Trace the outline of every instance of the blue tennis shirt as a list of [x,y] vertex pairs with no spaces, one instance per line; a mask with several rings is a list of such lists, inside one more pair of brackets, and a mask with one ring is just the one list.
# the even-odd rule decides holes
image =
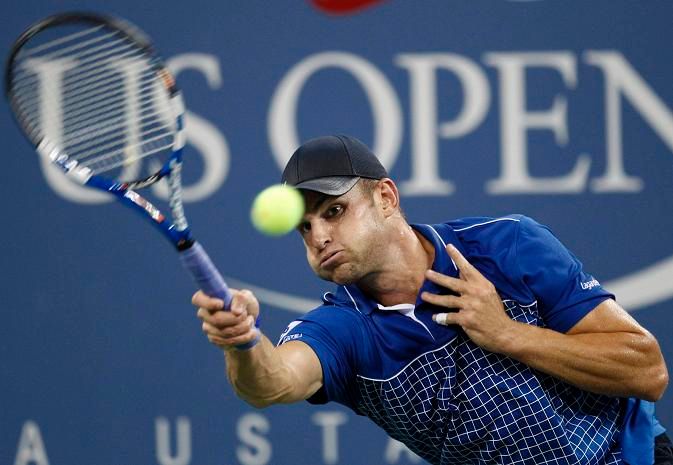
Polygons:
[[[587,392],[530,368],[516,360],[481,349],[457,326],[441,326],[432,321],[432,313],[447,311],[417,299],[415,303],[384,307],[361,292],[356,285],[346,285],[324,295],[322,305],[290,324],[280,338],[279,344],[299,339],[313,348],[322,365],[324,386],[308,401],[313,403],[338,402],[373,420],[389,434],[432,464],[620,464],[641,465],[653,463],[653,436],[664,431],[654,418],[654,404],[636,399],[624,399]],[[516,321],[566,332],[605,299],[614,298],[590,275],[583,271],[581,262],[569,252],[547,228],[524,216],[517,215],[501,218],[465,218],[438,225],[411,225],[435,246],[434,270],[456,278],[459,273],[444,247],[452,243],[497,289],[509,316]],[[420,290],[443,295],[449,291],[426,280]]]

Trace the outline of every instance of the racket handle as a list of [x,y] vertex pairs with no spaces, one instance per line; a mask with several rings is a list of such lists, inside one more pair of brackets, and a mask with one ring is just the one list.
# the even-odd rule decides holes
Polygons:
[[[190,248],[180,252],[179,255],[183,266],[190,272],[199,288],[210,297],[218,298],[224,301],[225,309],[228,311],[232,300],[232,294],[221,275],[203,248],[199,243],[195,242]],[[237,349],[242,350],[250,349],[258,343],[260,339],[260,334],[258,329],[254,328],[257,333],[255,340],[236,346]]]

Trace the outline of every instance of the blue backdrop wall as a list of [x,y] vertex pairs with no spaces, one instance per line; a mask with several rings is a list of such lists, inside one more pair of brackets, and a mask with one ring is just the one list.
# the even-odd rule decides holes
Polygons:
[[[297,0],[189,1],[26,0],[6,3],[0,19],[0,46],[4,51],[26,26],[42,16],[64,10],[81,9],[113,13],[131,20],[151,35],[176,74],[188,104],[187,207],[194,228],[232,284],[256,289],[263,306],[264,331],[274,340],[289,321],[315,303],[327,285],[313,276],[305,262],[299,236],[268,239],[255,232],[247,218],[251,200],[258,191],[279,179],[281,167],[300,140],[327,133],[352,133],[373,147],[399,183],[410,222],[436,222],[460,216],[525,213],[548,225],[637,319],[657,336],[668,359],[673,360],[670,312],[673,301],[673,50],[670,46],[673,5],[669,0],[519,1],[495,0],[389,0],[340,16],[315,7],[338,2]],[[408,464],[420,461],[370,424],[339,407],[281,406],[258,412],[235,398],[225,380],[221,353],[206,342],[189,301],[193,288],[171,250],[152,229],[120,207],[52,175],[23,140],[4,103],[0,116],[4,155],[0,187],[4,248],[0,268],[0,464],[71,464],[252,465],[303,463],[322,464]],[[673,427],[673,396],[669,391],[658,404],[658,415],[666,427]],[[165,192],[155,189],[149,197],[160,202]]]

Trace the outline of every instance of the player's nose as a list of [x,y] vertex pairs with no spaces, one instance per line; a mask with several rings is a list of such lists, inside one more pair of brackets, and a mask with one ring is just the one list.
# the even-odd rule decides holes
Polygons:
[[309,242],[312,247],[319,251],[323,250],[332,240],[331,236],[332,234],[330,226],[324,220],[316,219],[311,222],[311,229],[309,235]]

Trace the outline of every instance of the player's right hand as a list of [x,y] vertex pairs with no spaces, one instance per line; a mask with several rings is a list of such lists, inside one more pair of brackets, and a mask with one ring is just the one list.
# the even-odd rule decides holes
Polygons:
[[229,310],[224,310],[224,302],[220,299],[210,297],[201,291],[197,291],[192,298],[192,303],[198,308],[197,316],[202,322],[202,329],[211,343],[223,349],[227,350],[254,340],[258,335],[254,324],[259,313],[259,303],[250,290],[240,290],[230,289],[233,297],[231,305]]

